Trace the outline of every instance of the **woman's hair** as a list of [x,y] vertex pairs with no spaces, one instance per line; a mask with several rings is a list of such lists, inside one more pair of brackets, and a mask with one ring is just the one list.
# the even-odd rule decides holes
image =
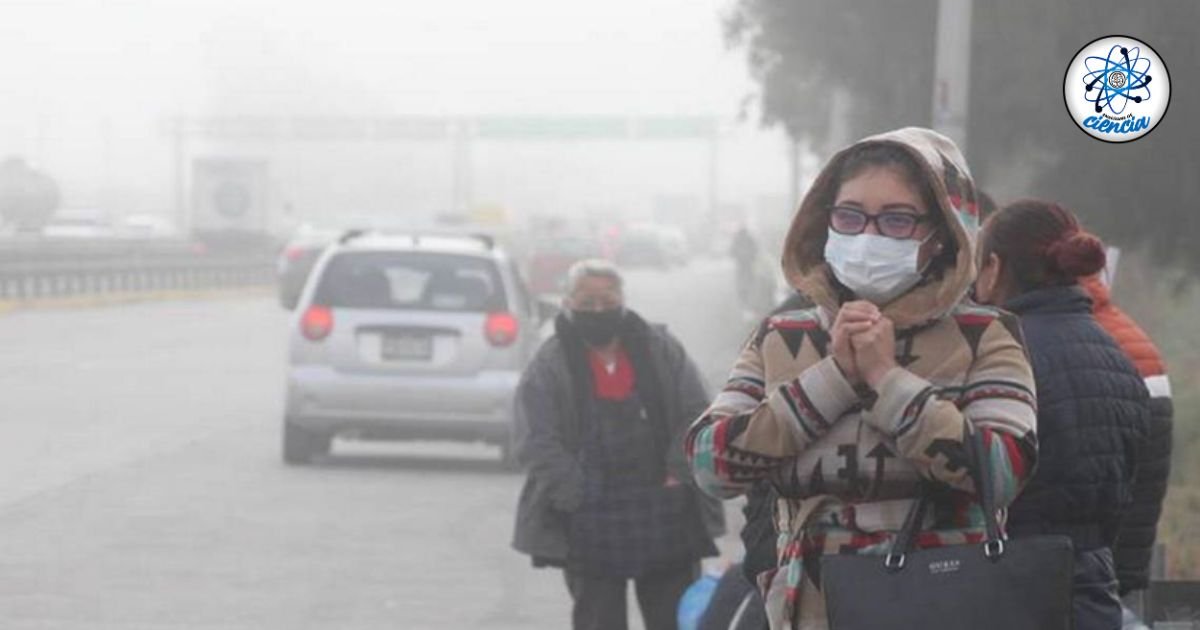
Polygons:
[[[887,168],[900,175],[920,196],[932,221],[937,237],[943,241],[944,249],[930,262],[929,271],[939,271],[954,265],[957,254],[957,244],[947,224],[930,181],[913,155],[901,145],[890,143],[868,143],[856,147],[843,157],[837,167],[829,193],[831,197],[835,196],[842,183],[859,175],[871,168]],[[831,206],[836,199],[830,197],[824,205]]]
[[[903,177],[908,184],[918,191],[929,212],[935,212],[939,208],[932,188],[915,158],[903,146],[887,143],[871,143],[857,146],[848,153],[838,164],[830,194],[834,196],[842,183],[859,175],[871,168],[889,168]],[[829,205],[835,200],[830,198]]]
[[985,227],[980,248],[984,261],[993,253],[998,255],[1016,290],[1022,292],[1047,287],[1072,285],[1081,277],[1089,276],[1101,270],[1106,264],[1105,248],[1101,240],[1083,229],[1075,215],[1058,204],[1037,200],[1021,200],[1002,209],[989,220]]

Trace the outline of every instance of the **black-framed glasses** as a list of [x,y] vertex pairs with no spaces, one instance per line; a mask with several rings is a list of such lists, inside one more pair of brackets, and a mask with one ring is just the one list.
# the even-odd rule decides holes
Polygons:
[[873,215],[852,207],[836,206],[830,209],[829,227],[838,233],[845,235],[857,235],[863,233],[869,224],[874,223],[878,232],[884,236],[896,239],[907,239],[912,238],[920,224],[929,220],[927,216],[908,212],[886,211]]

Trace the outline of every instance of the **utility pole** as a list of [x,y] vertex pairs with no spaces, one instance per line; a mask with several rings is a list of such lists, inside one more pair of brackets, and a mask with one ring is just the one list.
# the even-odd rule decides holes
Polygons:
[[932,121],[934,129],[951,138],[965,155],[967,150],[967,120],[970,79],[972,0],[939,0],[938,12]]
[[788,185],[789,203],[789,212],[794,212],[798,209],[802,196],[801,186],[803,145],[800,141],[789,134],[786,135],[788,146],[789,168],[789,181]]
[[191,222],[188,212],[186,162],[187,151],[185,146],[187,119],[180,114],[170,121],[171,128],[173,157],[174,211],[177,223],[177,227],[181,234],[190,235],[191,231]]
[[707,163],[707,212],[711,226],[715,226],[719,220],[719,124],[714,121],[708,142]]
[[850,120],[852,109],[854,104],[849,89],[843,85],[835,85],[829,90],[830,106],[830,120],[824,152],[825,156],[831,156],[841,148],[848,145],[857,138],[853,137],[850,128]]
[[452,168],[451,195],[451,213],[462,215],[469,213],[473,204],[472,175],[473,166],[472,149],[475,131],[475,125],[469,119],[461,119],[451,132]]

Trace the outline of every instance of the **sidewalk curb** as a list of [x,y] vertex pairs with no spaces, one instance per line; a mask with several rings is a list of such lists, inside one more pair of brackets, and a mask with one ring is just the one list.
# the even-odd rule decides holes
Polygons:
[[19,311],[38,310],[73,310],[155,302],[208,300],[231,299],[250,297],[266,297],[274,294],[275,286],[261,286],[233,288],[110,293],[101,295],[30,299],[26,300],[0,300],[0,316]]

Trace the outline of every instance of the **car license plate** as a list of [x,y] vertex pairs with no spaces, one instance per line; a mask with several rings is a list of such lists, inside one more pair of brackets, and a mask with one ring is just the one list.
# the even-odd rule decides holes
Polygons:
[[430,360],[432,356],[432,337],[427,335],[385,335],[382,339],[381,356],[383,360]]

